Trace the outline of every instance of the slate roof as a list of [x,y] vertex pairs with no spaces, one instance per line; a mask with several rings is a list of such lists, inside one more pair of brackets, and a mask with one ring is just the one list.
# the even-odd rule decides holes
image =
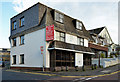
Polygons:
[[99,27],[101,28],[96,28],[88,31],[91,33],[99,34],[105,27]]
[[[40,13],[39,17],[40,15],[39,20],[39,24],[35,26],[31,27],[30,28],[23,31],[15,34],[14,36],[10,36],[10,38],[16,37],[22,35],[22,34],[26,34],[40,29],[45,28],[45,26],[53,25],[54,23],[55,28],[53,29],[60,31],[74,35],[80,37],[86,38],[90,40],[92,40],[92,39],[89,33],[86,29],[82,21],[75,19],[59,11],[49,7],[43,4],[39,3],[36,3],[40,5],[39,6],[39,15]],[[55,12],[59,12],[63,14],[64,16],[64,23],[62,24],[56,21],[55,22],[54,14]],[[81,22],[83,26],[82,29],[83,30],[78,30],[76,27],[76,21],[77,21]],[[20,13],[21,14],[26,11],[30,9],[31,7],[29,8],[26,10]],[[19,15],[19,14],[15,16],[15,17]],[[32,6],[33,8],[36,4],[34,6]],[[41,9],[42,11],[42,12],[40,11]]]

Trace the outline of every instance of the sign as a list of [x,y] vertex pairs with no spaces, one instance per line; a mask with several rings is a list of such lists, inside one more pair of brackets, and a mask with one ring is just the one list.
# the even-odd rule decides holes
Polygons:
[[43,46],[40,47],[41,53],[42,54],[43,54],[43,50],[44,52],[43,47]]
[[54,25],[50,25],[52,26],[46,26],[46,41],[54,40]]

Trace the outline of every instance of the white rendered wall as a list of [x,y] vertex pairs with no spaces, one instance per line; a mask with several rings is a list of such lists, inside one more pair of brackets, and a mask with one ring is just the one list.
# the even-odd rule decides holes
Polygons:
[[77,44],[77,36],[72,35],[68,34],[65,35],[66,41],[66,43]]
[[[106,28],[105,27],[99,35],[107,39],[107,43],[111,44],[112,42],[111,38],[108,33]],[[106,34],[106,38],[105,36]]]
[[75,53],[75,66],[81,67],[82,65],[83,67],[83,54],[81,53]]
[[[12,65],[12,61],[11,63],[11,66],[16,66],[17,68],[17,66],[20,67],[20,66],[23,67],[42,67],[43,65],[43,55],[41,55],[40,48],[40,46],[43,46],[44,48],[44,56],[45,54],[44,59],[44,63],[45,67],[49,67],[49,61],[45,61],[47,60],[46,55],[46,49],[45,34],[45,28],[25,35],[24,36],[24,40],[25,44],[20,46],[19,45],[19,41],[20,43],[19,39],[21,38],[17,37],[17,46],[15,47],[11,47],[11,51],[10,56],[11,54],[11,58],[12,60],[12,55],[16,55],[16,59],[17,61],[15,65]],[[24,64],[19,64],[20,59],[19,61],[20,54],[24,54]],[[49,57],[48,54],[47,57]]]
[[88,47],[88,40],[86,39],[84,39],[84,46],[87,47]]

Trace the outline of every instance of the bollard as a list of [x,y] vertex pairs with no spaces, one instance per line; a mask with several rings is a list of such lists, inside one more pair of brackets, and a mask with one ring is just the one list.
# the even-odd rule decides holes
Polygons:
[[93,70],[94,70],[94,66],[93,63],[91,67],[92,69]]
[[85,71],[85,68],[83,64],[82,69],[82,71]]
[[66,71],[68,71],[68,66],[66,66]]
[[78,66],[75,66],[75,70],[78,71]]
[[94,68],[97,69],[97,65],[95,64],[94,63]]
[[62,72],[64,67],[62,66],[61,66],[61,70]]

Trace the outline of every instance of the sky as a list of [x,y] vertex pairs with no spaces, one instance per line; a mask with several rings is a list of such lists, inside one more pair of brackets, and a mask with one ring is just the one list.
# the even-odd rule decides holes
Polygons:
[[10,34],[10,18],[11,18],[24,10],[38,2],[40,2],[50,7],[58,10],[76,19],[81,20],[84,24],[87,30],[101,27],[106,26],[114,43],[118,44],[118,0],[84,0],[54,0],[56,1],[50,0],[0,0],[0,48],[10,48],[9,38]]

